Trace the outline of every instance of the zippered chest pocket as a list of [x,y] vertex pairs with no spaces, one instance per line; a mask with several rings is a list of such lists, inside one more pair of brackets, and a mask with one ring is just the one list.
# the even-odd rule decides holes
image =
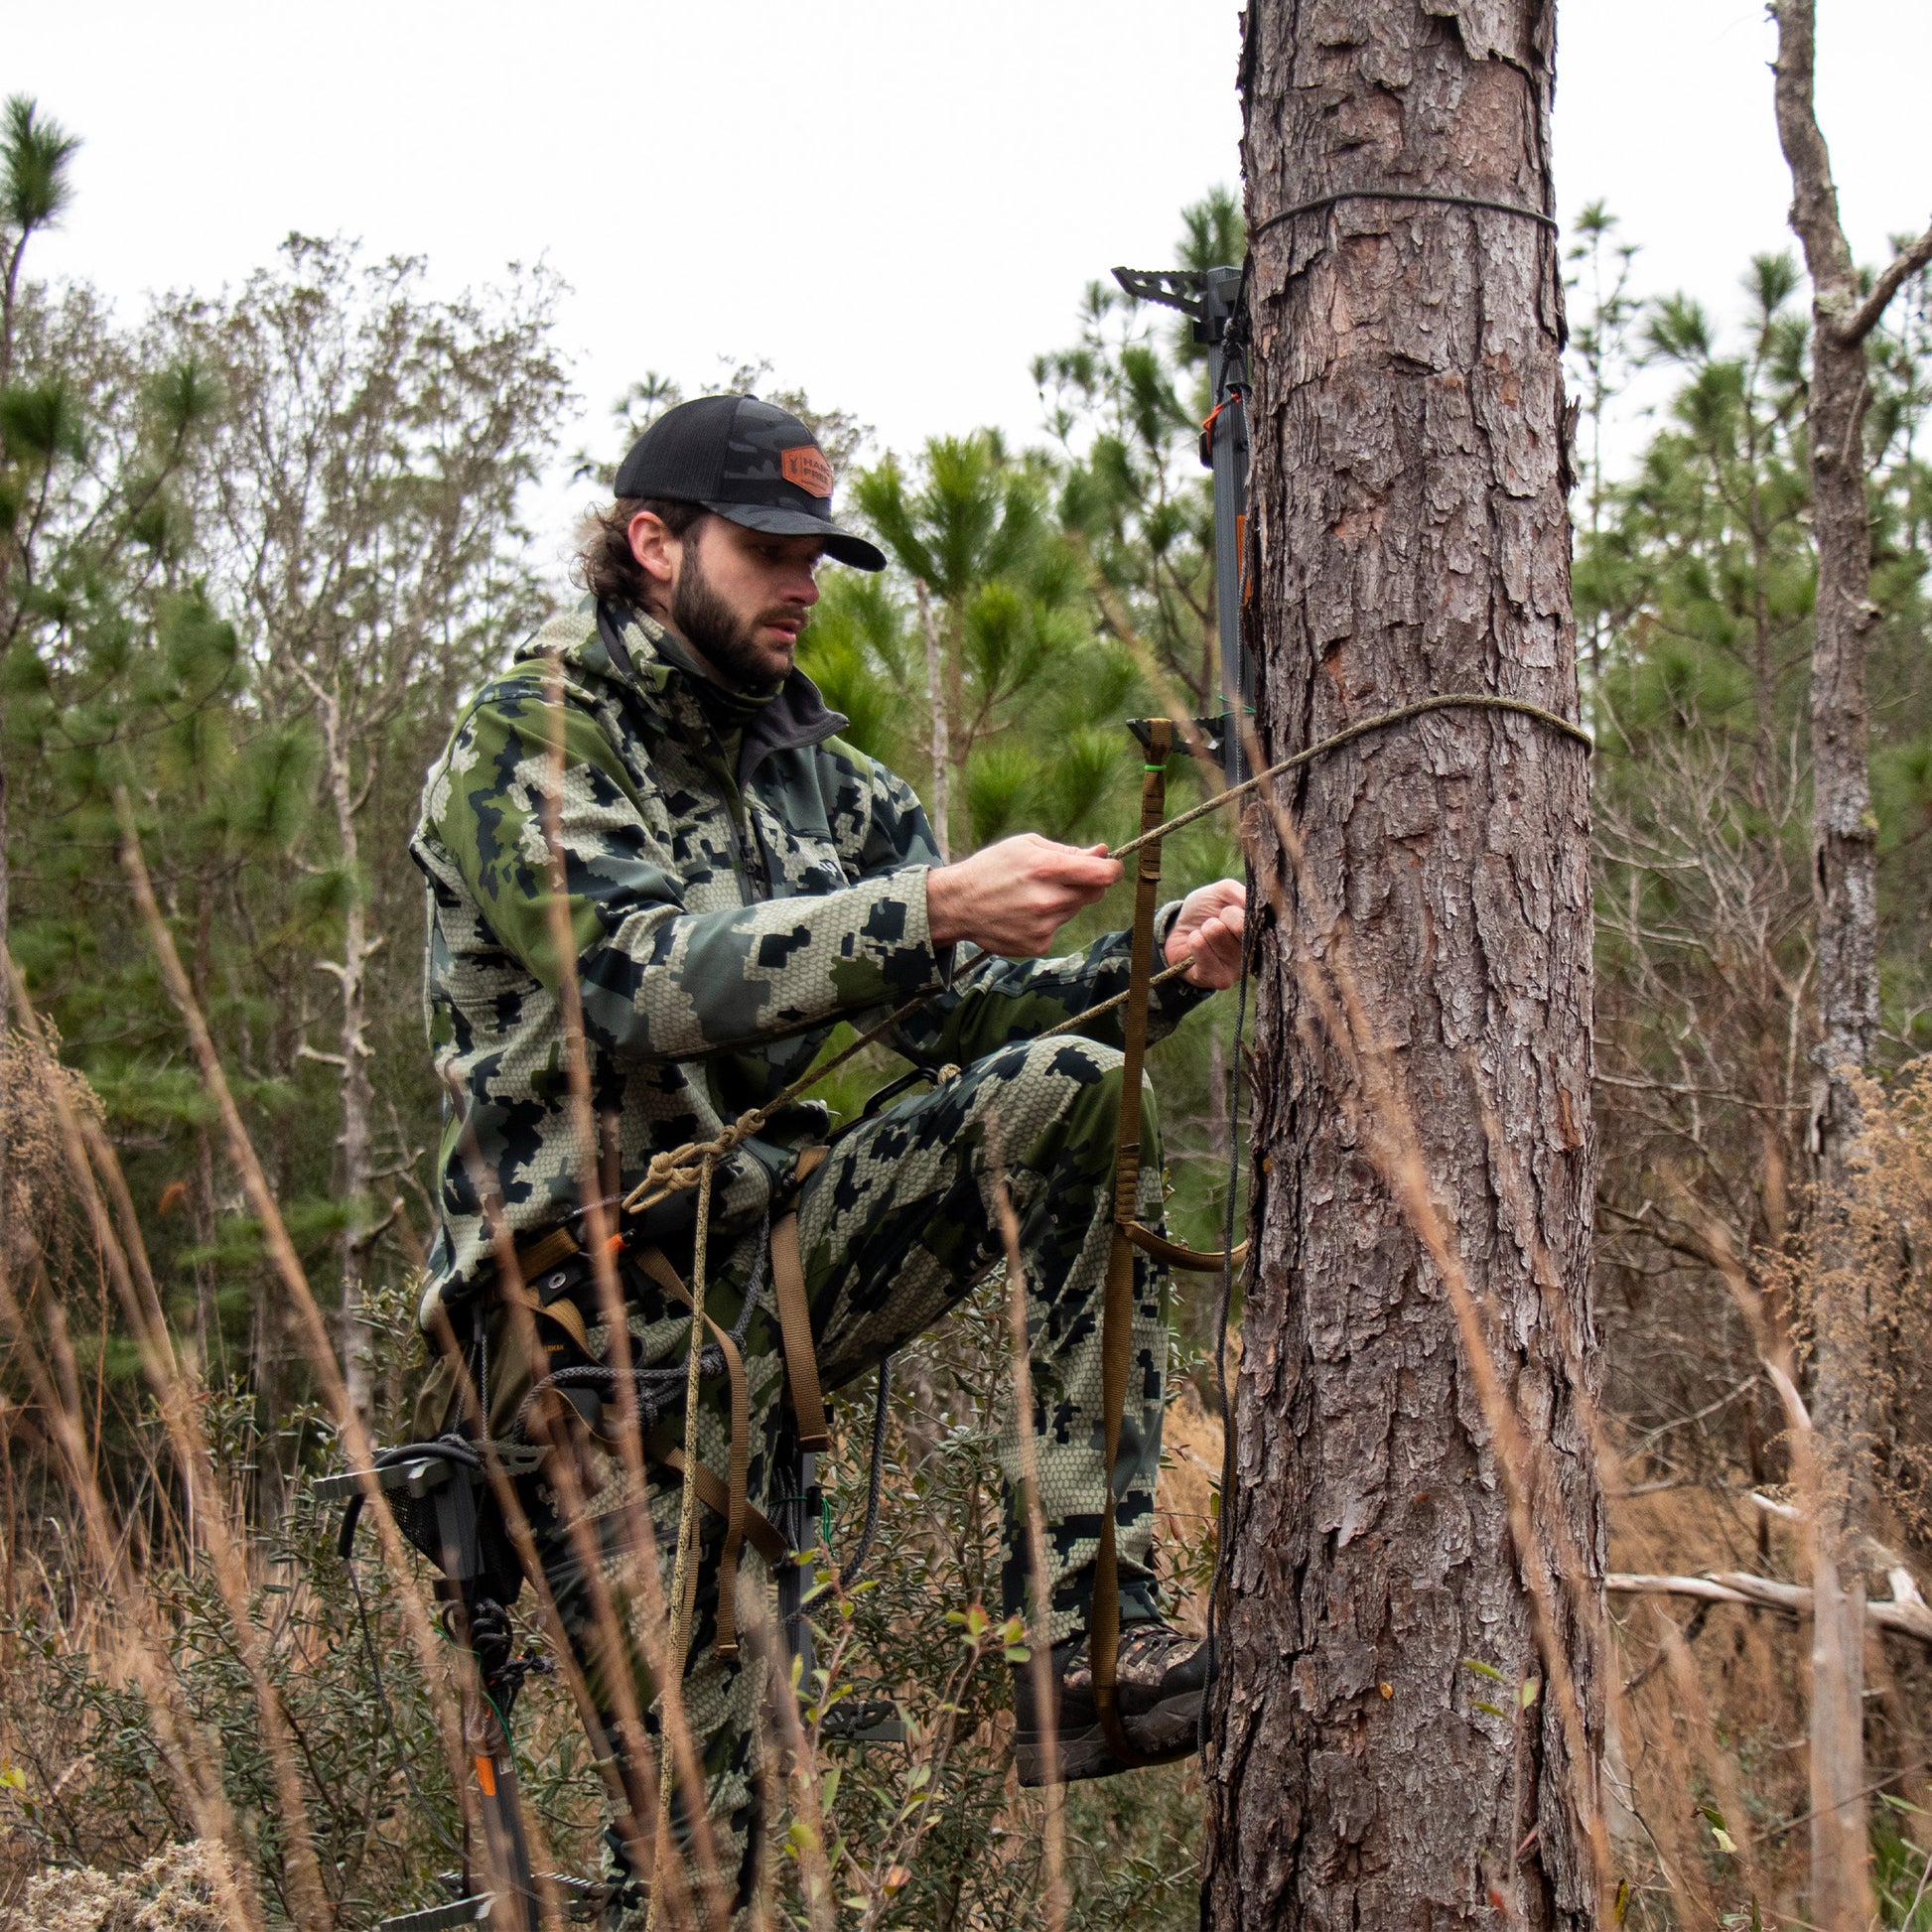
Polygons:
[[828,828],[785,824],[755,796],[748,801],[748,812],[768,879],[768,894],[774,897],[817,897],[843,890],[850,882]]

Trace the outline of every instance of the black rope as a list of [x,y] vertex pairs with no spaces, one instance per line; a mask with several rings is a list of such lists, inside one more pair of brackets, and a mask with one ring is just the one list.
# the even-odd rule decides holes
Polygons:
[[440,1814],[432,1808],[417,1782],[402,1740],[402,1730],[390,1701],[373,1640],[367,1609],[353,1558],[349,1556],[345,1562],[357,1608],[361,1637],[377,1695],[395,1750],[396,1761],[418,1808],[449,1851],[461,1857],[463,1849],[442,1822]]
[[1266,232],[1302,214],[1324,210],[1344,201],[1374,199],[1452,206],[1524,216],[1557,232],[1559,223],[1552,215],[1524,206],[1485,199],[1440,193],[1386,188],[1344,189],[1292,207],[1261,221],[1249,234],[1250,243]]
[[857,1582],[871,1551],[877,1525],[882,1494],[885,1445],[891,1386],[890,1380],[891,1358],[887,1356],[879,1363],[875,1398],[867,1499],[860,1537],[850,1562],[838,1565],[841,1588],[848,1588]]

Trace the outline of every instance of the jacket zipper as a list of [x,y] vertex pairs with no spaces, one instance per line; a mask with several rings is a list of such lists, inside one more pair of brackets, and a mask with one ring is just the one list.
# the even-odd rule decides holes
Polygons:
[[721,801],[723,805],[734,872],[740,886],[743,898],[748,905],[762,902],[766,895],[759,891],[750,863],[742,832],[732,805],[732,797],[735,792],[741,804],[745,804],[749,818],[749,805],[735,783],[721,790]]

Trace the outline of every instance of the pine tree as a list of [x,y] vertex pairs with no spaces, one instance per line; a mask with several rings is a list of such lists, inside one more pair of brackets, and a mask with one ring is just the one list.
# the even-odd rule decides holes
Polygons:
[[[1298,772],[1261,820],[1256,867],[1272,904],[1258,930],[1256,1249],[1244,1318],[1225,1649],[1210,1761],[1204,1921],[1216,1927],[1596,1924],[1606,1873],[1595,1787],[1602,1705],[1601,1510],[1592,1438],[1589,819],[1586,755],[1547,721],[1444,711],[1359,740]],[[1570,596],[1561,262],[1548,207],[1554,4],[1347,0],[1320,13],[1266,0],[1248,10],[1243,72],[1255,376],[1252,418],[1262,752],[1276,758],[1431,693],[1503,693],[1574,720],[1580,704]],[[1509,211],[1402,198],[1405,193],[1502,203]]]

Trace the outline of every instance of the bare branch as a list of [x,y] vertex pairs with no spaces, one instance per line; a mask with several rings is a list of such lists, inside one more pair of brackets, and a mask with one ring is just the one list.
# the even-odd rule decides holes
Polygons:
[[1853,345],[1863,342],[1877,324],[1890,301],[1907,280],[1932,263],[1932,225],[1908,248],[1897,256],[1878,277],[1869,295],[1836,332],[1846,345]]
[[[1605,1577],[1605,1587],[1611,1594],[1674,1594],[1706,1601],[1774,1609],[1797,1617],[1811,1614],[1814,1594],[1809,1587],[1735,1572],[1721,1572],[1697,1576],[1630,1573],[1612,1573]],[[1932,1646],[1932,1611],[1914,1589],[1908,1596],[1866,1600],[1865,1609],[1867,1624]]]

